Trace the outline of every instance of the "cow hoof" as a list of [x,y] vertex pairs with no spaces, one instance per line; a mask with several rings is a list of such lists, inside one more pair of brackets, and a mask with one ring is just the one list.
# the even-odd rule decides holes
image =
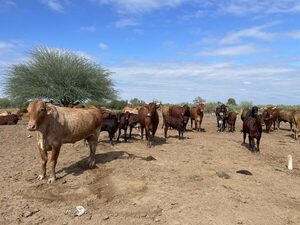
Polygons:
[[38,175],[37,180],[42,180],[46,177],[44,175]]
[[56,178],[54,177],[50,177],[47,182],[47,184],[51,184],[55,182]]
[[89,164],[89,168],[91,169],[95,167],[95,161],[90,161]]

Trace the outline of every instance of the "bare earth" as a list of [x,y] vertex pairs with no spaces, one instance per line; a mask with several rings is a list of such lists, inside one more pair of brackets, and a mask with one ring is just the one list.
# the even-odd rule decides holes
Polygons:
[[[238,119],[235,133],[217,133],[215,117],[206,114],[203,124],[204,132],[186,132],[184,140],[178,140],[176,131],[170,129],[167,143],[163,137],[163,130],[159,127],[155,140],[155,145],[150,149],[146,147],[146,142],[140,140],[135,130],[135,138],[127,143],[121,142],[112,147],[107,141],[107,133],[101,133],[101,141],[97,148],[95,169],[89,170],[87,164],[88,148],[81,142],[64,145],[58,160],[57,169],[59,179],[52,185],[47,185],[46,180],[40,181],[35,180],[41,169],[41,160],[36,145],[35,134],[26,130],[26,120],[15,126],[0,126],[0,216],[0,224],[116,224],[120,225],[145,224],[215,224],[222,225],[243,224],[247,225],[262,224],[278,225],[289,224],[300,224],[300,141],[294,141],[288,128],[288,124],[282,123],[282,130],[272,132],[268,134],[264,133],[261,142],[261,154],[252,154],[246,146],[242,146],[241,121]],[[72,216],[70,212],[80,205],[87,210],[82,216]],[[286,168],[288,154],[293,155],[294,170],[290,171]],[[252,176],[235,173],[239,170],[249,170]],[[29,134],[34,136],[28,139]]]

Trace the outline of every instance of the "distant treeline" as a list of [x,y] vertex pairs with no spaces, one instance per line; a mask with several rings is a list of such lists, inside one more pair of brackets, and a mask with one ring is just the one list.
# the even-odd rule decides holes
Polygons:
[[[142,100],[135,98],[128,101],[126,100],[114,100],[107,102],[87,101],[81,104],[89,105],[92,104],[99,104],[112,109],[121,109],[128,105],[134,106],[146,104],[146,102]],[[14,108],[27,107],[28,103],[29,102],[17,100],[12,100],[8,98],[0,98],[0,109]],[[236,104],[235,101],[227,101],[229,102],[225,103],[228,107],[229,112],[230,111],[234,111],[238,113],[240,113],[243,108],[249,108],[253,106],[254,105],[252,102],[248,101],[243,101],[239,104]],[[265,108],[270,106],[274,107],[292,109],[300,109],[300,105],[273,105],[270,104],[266,105],[257,105],[261,111]],[[221,104],[221,102],[206,102],[205,105],[206,105],[205,112],[208,113],[214,113],[216,108],[218,104]],[[176,104],[163,103],[163,102],[156,100],[152,100],[155,102],[160,103],[163,105],[171,106],[172,105],[181,105],[181,106],[186,104],[190,106],[190,107],[195,106],[198,102],[194,101],[194,103],[184,102]]]

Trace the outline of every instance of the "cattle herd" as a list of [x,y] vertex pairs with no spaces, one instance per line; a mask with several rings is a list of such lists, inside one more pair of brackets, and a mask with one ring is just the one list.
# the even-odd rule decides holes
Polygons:
[[[89,166],[91,168],[95,166],[95,153],[99,135],[101,131],[107,131],[111,145],[113,145],[115,134],[118,133],[116,140],[118,143],[123,130],[125,143],[131,137],[133,128],[139,129],[141,140],[144,136],[144,130],[148,147],[152,146],[159,122],[159,118],[158,109],[161,108],[163,121],[164,137],[168,139],[168,129],[174,129],[178,131],[178,139],[182,138],[187,126],[189,119],[191,120],[191,129],[198,131],[204,130],[201,126],[204,114],[205,104],[201,103],[194,107],[172,105],[174,106],[162,106],[155,103],[151,103],[140,106],[132,107],[128,106],[121,110],[112,110],[99,106],[89,106],[73,105],[66,107],[59,106],[40,100],[34,100],[29,105],[27,109],[19,109],[15,115],[7,111],[0,114],[0,125],[10,125],[17,124],[25,114],[30,119],[26,128],[30,131],[37,131],[37,144],[42,160],[42,172],[38,177],[39,180],[44,179],[46,174],[46,165],[48,161],[48,151],[52,152],[50,157],[51,171],[48,183],[54,182],[56,178],[55,169],[61,146],[65,143],[74,143],[83,139],[90,149]],[[294,132],[295,139],[298,139],[298,132],[300,128],[300,110],[290,110],[273,107],[267,107],[260,115],[258,107],[255,106],[251,108],[244,109],[241,113],[243,140],[244,145],[248,133],[249,146],[252,151],[260,151],[259,145],[262,134],[262,126],[265,125],[266,133],[270,132],[272,125],[274,130],[279,129],[281,121],[290,123],[290,130]],[[218,132],[224,132],[227,128],[229,132],[234,132],[236,120],[238,116],[237,112],[228,111],[228,107],[224,104],[219,104],[215,111]],[[129,127],[129,136],[127,136],[127,130]]]

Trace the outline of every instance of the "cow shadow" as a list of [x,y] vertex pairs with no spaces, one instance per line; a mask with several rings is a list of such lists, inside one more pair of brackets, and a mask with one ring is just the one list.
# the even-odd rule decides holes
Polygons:
[[170,138],[172,138],[180,140],[187,140],[192,138],[185,136],[179,138],[178,135],[169,135],[167,136],[168,140]]
[[245,143],[240,144],[243,146],[252,153],[255,154],[255,153],[259,153],[259,151],[257,151],[257,147],[255,144],[255,147],[251,148],[250,144],[248,143],[243,144]]
[[[95,155],[95,157],[96,167],[92,169],[97,169],[97,164],[105,164],[118,159],[138,159],[148,161],[156,160],[155,158],[150,155],[151,156],[144,157],[129,153],[125,151],[111,151],[113,152],[100,153]],[[57,171],[57,173],[63,172],[64,174],[63,175],[58,177],[58,179],[60,179],[66,176],[71,174],[75,176],[79,176],[87,170],[91,170],[89,167],[88,164],[89,157],[86,157],[82,159],[81,160],[74,163]]]

